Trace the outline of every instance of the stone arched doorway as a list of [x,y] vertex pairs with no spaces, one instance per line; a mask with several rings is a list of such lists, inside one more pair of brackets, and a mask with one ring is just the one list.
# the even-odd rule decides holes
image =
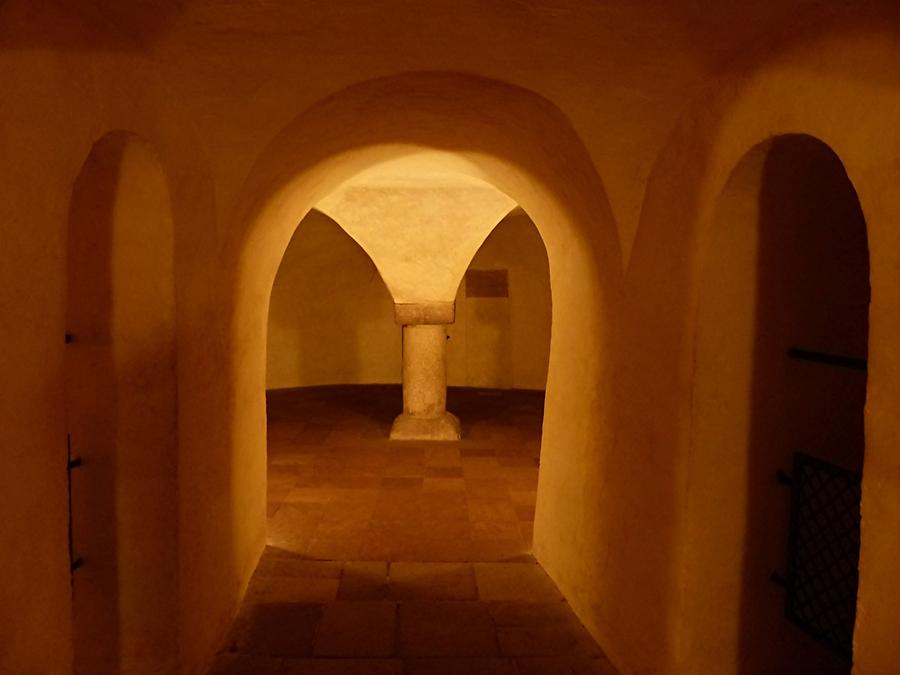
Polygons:
[[[547,247],[553,296],[553,333],[543,434],[543,455],[535,527],[535,554],[564,592],[590,575],[605,532],[577,527],[599,507],[591,500],[571,500],[572,493],[585,493],[602,472],[612,428],[607,419],[609,407],[597,404],[610,396],[608,322],[618,302],[621,268],[616,232],[598,175],[578,138],[556,109],[535,95],[498,82],[454,74],[420,73],[370,82],[341,92],[304,113],[270,144],[246,182],[224,250],[221,314],[226,320],[225,343],[236,348],[222,353],[221,381],[228,389],[229,412],[225,419],[231,452],[215,458],[217,471],[208,480],[226,480],[231,520],[218,544],[206,545],[187,573],[190,579],[215,565],[203,561],[219,546],[236,578],[246,581],[264,545],[265,477],[264,345],[268,298],[279,260],[299,219],[344,180],[370,166],[425,148],[454,154],[456,170],[492,184],[520,204],[536,223]],[[578,595],[576,608],[588,625],[596,622],[592,597]],[[556,140],[551,151],[542,141],[551,130]],[[222,609],[234,611],[237,594]],[[591,596],[604,591],[591,587]]]
[[[305,556],[314,559],[437,562],[482,562],[527,557],[531,547],[540,448],[543,404],[550,340],[550,285],[546,249],[534,224],[522,210],[516,209],[497,224],[489,213],[474,242],[479,250],[464,249],[448,291],[455,309],[449,325],[436,325],[445,348],[441,396],[449,396],[449,408],[462,419],[463,440],[432,446],[426,441],[388,440],[392,423],[401,410],[401,334],[392,297],[379,272],[383,267],[395,282],[397,261],[382,254],[375,263],[336,221],[314,209],[298,224],[273,285],[267,337],[268,532],[269,555]],[[466,197],[457,178],[430,176],[428,191],[411,193],[420,204],[405,204],[398,214],[402,236],[391,239],[392,212],[382,224],[371,216],[371,195],[366,195],[365,233],[351,228],[364,242],[373,238],[390,249],[418,250],[417,264],[432,276],[428,245],[409,235],[414,224],[448,240],[461,226],[454,202]],[[454,200],[444,201],[438,221],[418,224],[412,211],[436,209],[435,191],[455,186]],[[378,191],[395,199],[401,198],[383,178]],[[439,247],[439,261],[449,264],[446,246]],[[426,176],[419,172],[409,180],[420,183]],[[420,287],[414,274],[411,287]]]
[[[857,482],[852,504],[823,485],[803,492],[822,501],[800,509],[827,512],[818,531],[808,534],[792,515],[792,490],[783,484],[794,467],[798,451],[849,473],[862,471],[866,387],[865,362],[868,338],[869,269],[865,222],[855,190],[839,159],[829,147],[811,136],[787,135],[773,138],[748,152],[732,173],[717,203],[701,281],[696,333],[689,480],[686,615],[690,617],[691,672],[849,672],[851,666],[834,641],[839,636],[848,651],[855,607],[856,557],[859,552],[859,495]],[[785,590],[776,582],[791,576],[791,597],[801,597],[805,629],[798,628],[796,603],[789,603],[794,621],[787,620]],[[805,567],[794,571],[789,541],[809,536],[818,544],[801,540]],[[835,585],[846,586],[852,578],[853,597],[847,602],[834,602]],[[825,544],[837,522],[839,535],[856,519],[848,538]],[[812,563],[817,571],[812,578],[806,568]]]

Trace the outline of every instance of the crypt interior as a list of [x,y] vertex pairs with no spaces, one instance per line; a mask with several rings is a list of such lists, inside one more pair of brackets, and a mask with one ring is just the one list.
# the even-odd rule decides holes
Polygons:
[[900,12],[898,2],[627,0],[333,0],[0,0],[0,445],[0,675],[900,675]]

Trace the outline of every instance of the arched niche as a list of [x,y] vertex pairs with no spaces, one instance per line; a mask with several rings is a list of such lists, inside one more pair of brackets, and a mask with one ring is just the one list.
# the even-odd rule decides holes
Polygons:
[[[701,272],[713,226],[713,215],[729,176],[745,154],[761,140],[785,134],[805,133],[822,140],[837,153],[858,195],[865,216],[869,248],[871,294],[865,422],[866,438],[857,620],[854,631],[854,667],[858,673],[889,672],[900,657],[900,642],[894,639],[900,625],[900,589],[895,582],[900,555],[895,536],[900,527],[900,456],[896,451],[896,429],[900,427],[900,361],[895,357],[897,328],[900,324],[900,287],[895,276],[900,263],[900,230],[894,225],[900,208],[900,165],[897,160],[900,132],[889,113],[900,105],[900,92],[889,32],[847,30],[859,20],[859,12],[849,10],[829,16],[826,23],[812,24],[799,21],[785,34],[772,34],[770,44],[749,52],[742,68],[723,73],[687,108],[657,158],[647,184],[640,223],[628,266],[629,311],[635,317],[625,325],[633,374],[622,372],[622,388],[640,386],[640,399],[623,396],[618,417],[623,448],[646,449],[653,454],[656,473],[669,479],[676,489],[678,532],[687,534],[688,509],[681,507],[694,489],[688,472],[696,311],[701,294]],[[688,673],[693,657],[713,645],[701,629],[692,629],[693,610],[675,609],[663,667]],[[679,534],[672,567],[672,587],[682,608],[692,601],[686,576],[691,570],[692,540]],[[628,661],[635,664],[656,651],[656,643],[641,640],[630,645]]]
[[65,364],[66,418],[71,457],[81,463],[71,470],[71,548],[76,567],[72,578],[75,661],[76,673],[175,672],[178,654],[178,579],[175,333],[173,262],[173,227],[167,183],[157,155],[149,144],[127,132],[112,132],[94,145],[73,186],[67,237],[66,351]]
[[541,390],[545,389],[551,338],[551,296],[549,266],[546,248],[534,223],[523,210],[516,208],[497,224],[483,242],[471,261],[456,296],[456,322],[449,327],[448,362],[448,385],[453,386]]
[[686,537],[685,662],[692,672],[742,673],[777,672],[849,673],[850,665],[785,618],[785,590],[771,580],[773,575],[785,574],[791,514],[791,491],[775,479],[778,471],[791,474],[796,450],[843,468],[861,472],[863,462],[866,373],[796,356],[797,350],[865,360],[868,341],[869,271],[866,225],[856,192],[838,156],[824,143],[806,134],[774,137],[750,150],[733,170],[717,203],[703,263],[695,336]]
[[394,323],[392,298],[371,258],[336,222],[320,211],[312,210],[299,224],[281,262],[272,288],[267,331],[267,390],[321,385],[399,383],[400,363],[400,327]]
[[[598,480],[612,435],[609,417],[611,342],[607,333],[620,298],[621,260],[615,227],[602,184],[580,139],[557,109],[533,93],[492,80],[449,73],[416,73],[369,82],[344,90],[302,114],[271,142],[252,168],[229,224],[221,267],[221,301],[216,309],[224,320],[215,387],[226,387],[229,411],[215,423],[226,425],[227,451],[208,452],[200,488],[209,498],[192,518],[216,518],[222,527],[196,543],[188,581],[217,618],[211,625],[224,627],[223,617],[235,611],[243,587],[263,547],[265,538],[265,341],[269,298],[277,267],[298,221],[335,187],[366,168],[424,147],[444,151],[457,158],[458,168],[494,185],[523,207],[536,224],[547,247],[553,296],[553,341],[550,352],[543,441],[544,452],[535,526],[535,553],[565,593],[583,585],[603,547],[604,531],[597,516],[601,500],[572,500],[572,494],[588,493],[587,485]],[[570,598],[590,626],[598,625],[595,608],[605,589],[599,586]],[[197,634],[209,635],[208,628],[195,625]]]

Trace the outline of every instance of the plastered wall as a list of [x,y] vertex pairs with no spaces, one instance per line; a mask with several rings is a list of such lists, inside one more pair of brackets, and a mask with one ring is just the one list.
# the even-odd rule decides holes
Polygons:
[[[267,389],[336,384],[400,383],[401,348],[400,327],[394,321],[393,301],[370,257],[332,220],[314,210],[299,225],[281,263],[272,290],[267,339]],[[464,279],[456,295],[456,322],[449,327],[450,340],[447,351],[448,382],[451,386],[544,389],[550,345],[550,294],[547,256],[539,234],[527,216],[518,211],[497,224],[471,261],[471,269],[506,269],[509,282],[508,298],[467,297]]]
[[860,199],[871,259],[862,541],[855,675],[892,675],[898,655],[900,532],[900,364],[895,343],[900,325],[898,111],[900,107],[900,19],[896,2],[572,3],[433,2],[426,11],[412,12],[402,3],[224,3],[208,1],[52,3],[0,2],[0,326],[0,449],[4,458],[0,479],[0,672],[18,675],[70,673],[74,648],[66,527],[64,343],[66,308],[66,238],[73,185],[94,143],[111,131],[126,130],[148,141],[158,155],[171,200],[177,365],[177,637],[169,646],[179,673],[201,674],[227,631],[264,542],[266,331],[271,283],[297,223],[327,192],[367,167],[425,146],[463,157],[471,173],[503,190],[531,215],[546,245],[553,296],[553,343],[549,357],[542,466],[534,552],[623,673],[680,673],[692,668],[686,640],[695,621],[685,581],[691,493],[691,429],[698,307],[716,206],[730,174],[750,149],[776,135],[804,133],[821,140],[838,155]]

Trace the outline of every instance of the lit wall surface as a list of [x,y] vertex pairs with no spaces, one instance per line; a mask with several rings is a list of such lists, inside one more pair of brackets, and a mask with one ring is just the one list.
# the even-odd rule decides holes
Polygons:
[[[401,2],[144,2],[36,3],[0,1],[0,373],[0,449],[0,673],[70,673],[77,653],[67,537],[67,332],[73,295],[67,269],[79,177],[97,142],[116,131],[141,142],[130,168],[156,166],[146,194],[129,179],[120,188],[140,203],[139,239],[116,237],[90,252],[90,268],[119,259],[111,287],[128,340],[116,353],[116,415],[123,420],[123,472],[157,478],[120,494],[122,533],[116,555],[162,554],[164,576],[149,587],[116,581],[117,603],[164,645],[156,672],[201,674],[224,637],[264,543],[266,340],[273,283],[296,226],[331,193],[365,170],[426,149],[454,157],[454,171],[491,185],[529,214],[545,246],[553,298],[534,553],[622,673],[685,673],[707,663],[705,672],[749,675],[740,655],[750,639],[732,613],[723,641],[697,642],[712,620],[693,591],[713,559],[691,554],[706,517],[704,484],[727,463],[698,460],[712,437],[728,438],[736,461],[747,457],[746,420],[729,426],[714,416],[745,408],[758,363],[751,315],[738,313],[728,294],[760,301],[753,260],[740,256],[758,200],[731,200],[743,161],[755,147],[786,135],[810,136],[841,164],[865,224],[869,288],[860,581],[854,656],[855,675],[888,675],[900,660],[900,496],[900,364],[896,337],[900,328],[900,164],[900,19],[896,2],[817,3],[804,0],[702,3],[568,2],[491,3],[437,0],[418,12]],[[834,186],[831,173],[818,184],[778,181],[783,203],[805,205]],[[715,386],[715,344],[737,350],[725,388]],[[737,533],[755,501],[722,503]],[[139,414],[142,390],[161,394],[160,414]],[[130,540],[141,514],[165,525]],[[166,344],[174,350],[174,371],[153,367]],[[149,595],[164,604],[148,615],[134,609]],[[122,640],[119,664],[146,646]],[[730,208],[743,213],[730,230],[722,222]],[[147,450],[134,439],[159,439]],[[708,308],[722,303],[721,322]]]
[[[273,286],[268,325],[267,360],[267,389],[334,384],[400,383],[401,331],[394,318],[393,301],[372,260],[334,221],[314,210],[299,225],[281,263]],[[455,322],[449,326],[450,341],[447,348],[448,385],[499,388],[544,389],[550,345],[550,293],[547,255],[538,232],[527,216],[518,211],[497,224],[471,260],[470,269],[503,271],[507,278],[506,297],[470,297],[463,277],[455,297]]]

